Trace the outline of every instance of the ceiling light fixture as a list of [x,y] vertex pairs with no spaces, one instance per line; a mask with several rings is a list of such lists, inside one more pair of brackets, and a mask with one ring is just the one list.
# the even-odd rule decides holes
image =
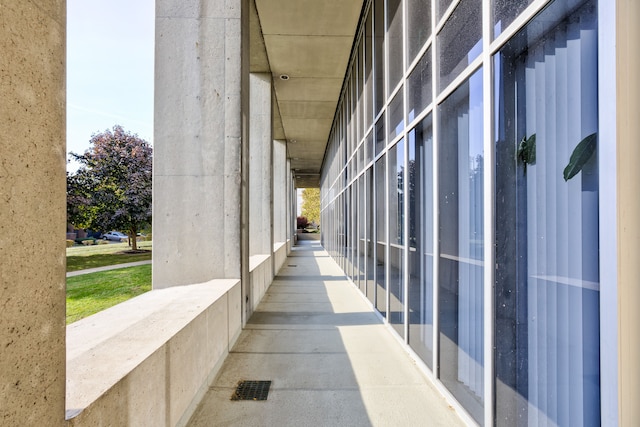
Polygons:
[[289,80],[290,76],[286,74],[282,74],[279,76],[281,80],[285,81]]

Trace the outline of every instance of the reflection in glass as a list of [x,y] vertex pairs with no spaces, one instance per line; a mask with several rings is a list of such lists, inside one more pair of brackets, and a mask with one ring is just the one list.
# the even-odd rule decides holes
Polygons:
[[427,40],[431,33],[431,0],[407,0],[408,15],[408,44],[407,48],[408,56],[408,65],[411,63]]
[[508,25],[512,23],[517,16],[529,5],[535,0],[492,0],[492,5],[491,9],[492,13],[493,37],[494,39],[499,36]]
[[341,220],[344,222],[344,243],[343,247],[344,265],[343,269],[348,277],[352,278],[352,253],[351,230],[351,197],[352,187],[350,186],[343,192],[344,210],[344,215]]
[[365,142],[366,147],[365,148],[365,167],[373,160],[375,147],[374,149],[374,147],[373,132],[370,132],[367,136]]
[[390,149],[388,153],[389,181],[388,185],[389,195],[388,203],[389,251],[389,322],[400,335],[404,336],[405,315],[404,310],[405,295],[404,288],[404,262],[405,256],[404,233],[404,177],[405,173],[404,160],[404,138]]
[[483,423],[484,380],[483,327],[483,169],[482,70],[480,69],[447,98],[441,105],[439,120],[439,237],[440,245],[439,268],[439,291],[438,295],[440,380],[464,406],[478,423]]
[[376,241],[375,254],[376,266],[375,270],[376,290],[376,309],[384,316],[386,316],[387,306],[387,298],[385,274],[387,238],[386,233],[387,207],[385,194],[386,192],[386,155],[380,158],[375,164],[375,195],[376,217]]
[[364,74],[365,88],[364,88],[366,100],[365,117],[365,129],[369,129],[373,119],[373,48],[373,34],[372,30],[373,18],[373,8],[369,8],[365,26],[364,37],[364,51],[365,56],[364,63]]
[[376,123],[375,128],[376,135],[375,148],[375,153],[376,155],[383,151],[385,147],[386,143],[385,134],[385,116],[383,112],[383,114]]
[[[509,42],[494,58],[496,101],[496,225],[495,335],[496,415],[497,425],[516,425],[600,426],[599,285],[599,183],[597,142],[598,122],[598,43],[596,1],[587,1],[577,10],[568,10],[567,3],[556,1],[548,7]],[[563,172],[571,163],[572,153],[586,141],[593,148],[580,164],[573,164],[577,174],[568,178]]]
[[437,56],[439,60],[439,74],[440,78],[438,88],[441,91],[459,75],[473,60],[479,56],[482,50],[482,12],[481,8],[482,2],[475,0],[462,0],[457,6],[438,35],[438,49]]
[[388,109],[387,114],[389,118],[388,138],[388,142],[390,142],[396,137],[401,134],[404,129],[404,109],[403,100],[404,100],[402,87],[390,103]]
[[407,106],[408,110],[407,115],[408,124],[412,122],[431,102],[432,98],[432,82],[431,59],[431,49],[429,48],[409,76],[407,82],[408,87],[407,96]]
[[366,296],[366,251],[367,247],[366,240],[366,227],[367,217],[365,201],[365,175],[360,175],[357,182],[358,188],[358,212],[357,216],[358,224],[358,263],[357,284],[362,293]]
[[383,107],[385,102],[384,81],[384,41],[385,37],[384,16],[384,0],[374,0],[374,61],[375,91],[374,99],[375,99],[375,111],[374,116],[377,116]]
[[421,358],[426,365],[432,368],[433,337],[433,268],[434,264],[433,253],[433,148],[431,114],[409,132],[408,153],[408,171],[409,175],[408,192],[408,201],[409,205],[408,214],[409,250],[408,254],[409,290],[408,298],[409,310],[409,343],[412,348]]
[[358,127],[357,138],[354,142],[357,144],[362,138],[364,135],[364,81],[363,73],[364,65],[364,52],[362,38],[358,45],[357,68],[357,83],[356,87],[357,97],[357,117]]
[[453,0],[437,0],[436,5],[436,13],[437,21],[441,19]]
[[403,35],[402,0],[387,0],[387,12],[388,56],[388,68],[389,78],[388,87],[389,95],[392,93],[404,73],[403,60]]
[[365,237],[367,246],[366,251],[367,260],[366,269],[366,296],[373,305],[376,299],[374,298],[376,286],[375,279],[375,233],[374,210],[374,193],[373,166],[367,169],[364,175],[366,188],[365,210],[366,220]]
[[358,284],[359,261],[358,254],[358,247],[359,243],[358,236],[358,221],[359,215],[358,192],[357,179],[351,186],[352,191],[351,194],[351,234],[352,257],[353,261],[352,272],[352,280],[357,286]]

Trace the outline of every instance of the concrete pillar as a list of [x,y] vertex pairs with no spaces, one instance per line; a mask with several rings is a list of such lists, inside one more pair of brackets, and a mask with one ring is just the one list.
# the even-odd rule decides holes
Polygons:
[[250,255],[264,254],[269,256],[273,251],[273,187],[272,149],[271,106],[271,75],[266,73],[251,73],[250,78],[250,137],[249,154],[250,158],[249,215],[249,235]]
[[248,120],[248,0],[193,0],[182,2],[171,0],[156,0],[155,104],[153,222],[154,251],[153,268],[153,287],[159,288],[203,282],[213,279],[249,277],[242,272],[246,268],[248,252],[244,254],[246,234],[246,189],[248,178],[246,160]]
[[286,141],[278,140],[273,141],[274,153],[273,163],[274,173],[274,240],[277,242],[286,242],[287,230],[287,220],[289,212],[288,205],[287,167],[286,150]]
[[65,422],[65,233],[66,229],[65,124],[65,49],[66,15],[65,2],[56,0],[2,2],[0,6],[0,95],[0,209],[0,426],[63,426]]

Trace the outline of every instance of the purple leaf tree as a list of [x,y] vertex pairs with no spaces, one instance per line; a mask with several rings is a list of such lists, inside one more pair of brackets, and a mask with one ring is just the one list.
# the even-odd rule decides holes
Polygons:
[[106,231],[114,229],[127,231],[133,251],[137,251],[136,234],[146,224],[150,223],[152,210],[152,147],[147,142],[136,135],[125,131],[121,125],[115,125],[112,129],[92,135],[90,148],[83,154],[69,153],[82,165],[76,173],[68,175],[68,188],[67,201],[70,220],[78,222],[82,226]]

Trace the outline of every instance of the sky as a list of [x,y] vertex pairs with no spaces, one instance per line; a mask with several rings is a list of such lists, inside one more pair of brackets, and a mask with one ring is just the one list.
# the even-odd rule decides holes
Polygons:
[[[126,130],[152,143],[153,133],[154,44],[155,0],[67,0],[67,152],[83,153],[88,149],[91,136],[119,124]],[[75,161],[67,164],[67,171],[74,172],[78,166]]]

